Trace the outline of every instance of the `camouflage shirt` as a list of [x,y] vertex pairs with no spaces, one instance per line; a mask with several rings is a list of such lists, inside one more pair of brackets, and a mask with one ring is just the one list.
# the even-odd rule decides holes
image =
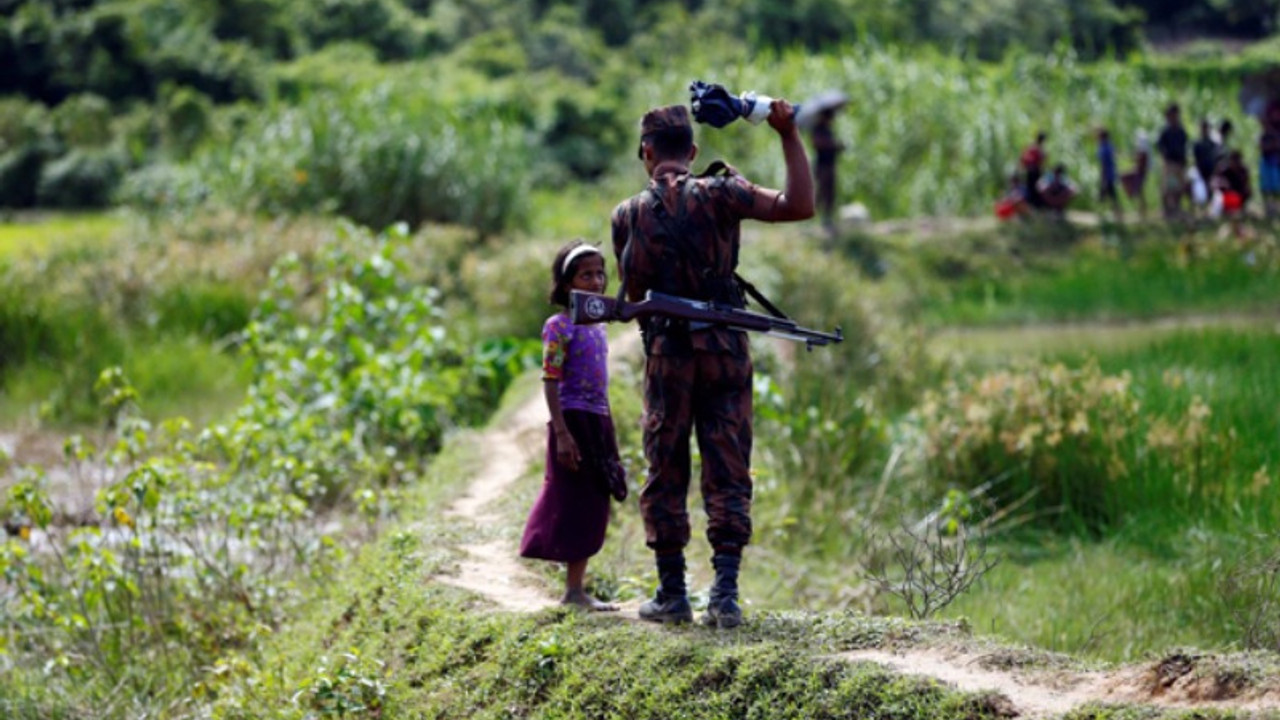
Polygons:
[[[649,290],[695,299],[726,301],[724,285],[730,282],[737,267],[740,244],[740,222],[754,203],[756,186],[728,167],[728,173],[696,178],[682,164],[664,163],[656,167],[647,190],[620,203],[612,213],[612,243],[618,266],[625,279],[627,296],[638,301]],[[661,355],[682,354],[688,350],[745,354],[747,341],[743,332],[716,327],[691,332],[686,339],[674,333],[660,333],[651,343],[649,353]],[[671,235],[682,231],[682,239],[673,239]],[[656,206],[655,198],[661,198],[661,210]]]

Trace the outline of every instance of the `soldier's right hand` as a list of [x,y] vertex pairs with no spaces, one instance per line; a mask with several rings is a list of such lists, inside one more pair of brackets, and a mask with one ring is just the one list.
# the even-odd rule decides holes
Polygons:
[[793,106],[784,99],[774,99],[770,106],[770,113],[767,119],[770,126],[781,135],[785,135],[798,131],[795,122],[795,112]]

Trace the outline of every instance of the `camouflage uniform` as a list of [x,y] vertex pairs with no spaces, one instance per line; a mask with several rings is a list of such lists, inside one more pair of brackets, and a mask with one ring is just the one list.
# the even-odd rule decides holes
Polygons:
[[[690,435],[695,429],[702,458],[701,490],[709,522],[708,539],[715,550],[738,553],[751,537],[752,365],[745,333],[720,327],[692,327],[686,322],[654,318],[643,327],[646,344],[644,444],[650,474],[639,499],[649,547],[662,552],[683,548],[691,539],[687,500],[691,471]],[[713,300],[740,307],[744,304],[733,278],[740,247],[739,223],[754,201],[755,186],[733,171],[710,177],[694,177],[683,163],[659,163],[646,190],[618,204],[612,215],[613,247],[629,298],[639,300],[649,290],[695,299]],[[649,112],[642,123],[642,133],[690,122],[685,107],[675,106]]]

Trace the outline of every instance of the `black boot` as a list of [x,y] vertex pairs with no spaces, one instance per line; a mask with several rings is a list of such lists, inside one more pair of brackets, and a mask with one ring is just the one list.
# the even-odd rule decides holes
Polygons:
[[678,623],[691,622],[693,618],[692,610],[688,599],[685,581],[685,560],[682,553],[666,555],[658,555],[656,559],[660,583],[660,587],[654,599],[648,601],[639,608],[639,617],[645,620],[662,623]]
[[742,624],[742,613],[738,603],[738,578],[741,560],[741,556],[734,554],[716,553],[712,560],[715,571],[715,581],[712,587],[707,609],[702,619],[704,624],[722,629],[734,628]]

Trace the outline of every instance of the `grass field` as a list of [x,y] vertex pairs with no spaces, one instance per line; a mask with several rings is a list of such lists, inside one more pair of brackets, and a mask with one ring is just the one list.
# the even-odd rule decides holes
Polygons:
[[101,247],[107,244],[115,234],[126,226],[126,220],[113,212],[75,214],[57,213],[23,213],[0,217],[0,261],[16,259],[33,259],[47,256],[53,252],[83,248]]

